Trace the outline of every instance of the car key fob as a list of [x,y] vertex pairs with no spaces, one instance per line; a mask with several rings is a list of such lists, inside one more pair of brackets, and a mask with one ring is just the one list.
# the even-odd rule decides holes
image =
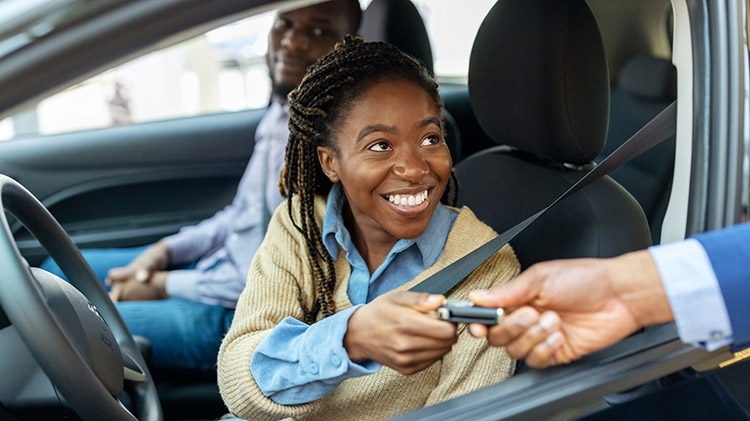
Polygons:
[[441,307],[437,311],[441,320],[459,323],[477,323],[487,325],[497,325],[504,314],[503,308],[489,308],[476,306],[470,301],[447,299]]

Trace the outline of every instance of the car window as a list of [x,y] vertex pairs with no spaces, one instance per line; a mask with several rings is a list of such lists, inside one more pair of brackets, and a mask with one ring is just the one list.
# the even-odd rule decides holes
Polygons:
[[30,136],[52,134],[220,112],[262,108],[268,104],[270,85],[265,58],[267,47],[267,35],[272,24],[273,12],[268,12],[217,28],[186,41],[148,54],[116,67],[38,102],[25,110],[0,121],[0,140]]
[[[40,135],[47,135],[231,111],[264,108],[268,103],[270,84],[265,57],[267,49],[267,35],[273,20],[274,12],[266,12],[210,31],[176,45],[158,50],[116,67],[36,103],[26,109],[0,121],[0,141]],[[448,0],[413,0],[424,20],[430,37],[435,61],[435,73],[441,83],[466,83],[471,45],[482,20],[495,0],[477,0],[464,4]],[[360,0],[363,11],[372,0]]]
[[469,59],[474,38],[484,17],[494,4],[496,0],[473,0],[469,2],[457,2],[453,0],[412,0],[417,7],[424,20],[431,41],[434,58],[434,67],[436,76],[440,82],[451,82],[466,83],[468,71]]

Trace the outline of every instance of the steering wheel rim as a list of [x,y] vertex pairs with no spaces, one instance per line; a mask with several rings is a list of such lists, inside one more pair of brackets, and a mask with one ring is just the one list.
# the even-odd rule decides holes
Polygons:
[[57,321],[32,274],[30,268],[17,247],[4,212],[0,212],[0,265],[5,273],[3,287],[0,291],[0,305],[35,359],[65,399],[83,419],[142,420],[162,420],[162,412],[154,382],[134,340],[107,293],[75,245],[60,225],[43,205],[21,185],[7,176],[0,175],[0,207],[15,216],[32,234],[50,254],[73,285],[95,306],[108,325],[121,351],[137,363],[145,375],[145,381],[133,383],[132,388],[135,415],[129,412],[107,389],[78,351]]

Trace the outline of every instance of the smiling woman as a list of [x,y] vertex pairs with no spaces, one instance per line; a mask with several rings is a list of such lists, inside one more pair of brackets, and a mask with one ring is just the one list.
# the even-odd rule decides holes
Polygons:
[[[347,119],[338,131],[338,143],[330,147],[318,147],[319,160],[326,175],[333,183],[341,182],[349,207],[344,217],[347,225],[353,227],[352,240],[372,272],[384,261],[385,257],[398,240],[415,238],[425,231],[450,178],[451,170],[451,157],[442,135],[439,109],[428,93],[413,83],[401,81],[383,81],[364,92],[360,101],[351,110]],[[403,104],[414,104],[407,108]]]
[[[410,288],[497,235],[465,208],[460,210],[440,204],[451,179],[451,157],[444,140],[440,98],[434,81],[420,64],[387,43],[364,43],[361,39],[350,37],[309,69],[300,87],[290,94],[290,135],[280,188],[289,199],[273,215],[265,241],[255,257],[231,327],[219,353],[219,386],[230,411],[246,419],[277,419],[281,417],[320,417],[336,419],[379,419],[436,403],[503,380],[512,375],[514,364],[503,350],[472,339],[466,329],[428,315],[442,304],[443,296],[406,291]],[[470,289],[483,285],[499,285],[516,275],[520,266],[508,245],[482,265],[450,294],[450,298],[465,299]]]

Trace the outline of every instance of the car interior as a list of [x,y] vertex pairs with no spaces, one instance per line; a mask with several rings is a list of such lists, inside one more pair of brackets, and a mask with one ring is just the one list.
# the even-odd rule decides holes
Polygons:
[[[460,184],[458,204],[468,206],[499,233],[547,206],[677,98],[677,70],[672,63],[672,11],[669,0],[571,0],[563,2],[536,0],[498,0],[485,17],[472,46],[467,83],[440,82],[440,92],[445,104],[446,137]],[[49,222],[37,224],[22,209],[34,208],[33,216],[45,214],[23,193],[4,193],[1,202],[12,215],[7,222],[22,260],[35,267],[53,250],[82,278],[90,276],[69,250],[73,244],[79,248],[127,247],[148,244],[211,216],[233,199],[237,183],[252,152],[252,138],[265,109],[221,113],[44,136],[0,143],[0,171],[29,189],[66,231],[69,241]],[[673,186],[676,136],[624,165],[554,207],[511,242],[523,268],[544,260],[575,257],[608,257],[662,243],[662,230]],[[218,391],[215,372],[191,372],[137,368],[148,363],[149,347],[146,338],[130,338],[127,329],[115,322],[113,331],[125,361],[153,378],[153,387],[130,388],[137,414],[146,414],[160,404],[165,419],[216,419],[227,412]],[[360,33],[367,41],[389,41],[435,70],[433,47],[420,10],[409,0],[372,0],[364,10]],[[520,369],[525,377],[474,395],[403,419],[449,419],[466,415],[458,407],[472,398],[478,408],[474,419],[494,419],[519,413],[502,414],[502,403],[528,395],[513,395],[509,389],[538,378],[539,372]],[[649,338],[664,335],[670,337],[651,352],[682,356],[681,365],[657,368],[623,360],[620,369],[633,369],[632,383],[641,375],[655,380],[706,356],[698,351],[678,350],[672,326],[661,326],[626,341],[634,352],[646,349]],[[747,362],[722,370],[721,377],[746,408],[750,408],[750,387],[746,385]],[[547,372],[553,388],[575,379],[575,366]],[[106,292],[82,281],[74,284],[86,297],[107,300]],[[247,7],[232,3],[233,13],[223,10],[217,20],[236,19]],[[107,321],[117,311],[92,299]],[[0,339],[9,322],[0,307]],[[614,382],[601,389],[611,394],[624,385]],[[7,393],[0,385],[0,419]],[[19,189],[10,181],[3,188],[13,192]],[[563,414],[563,419],[577,418],[579,413]],[[77,410],[86,403],[71,403]],[[581,361],[596,368],[597,362]]]

